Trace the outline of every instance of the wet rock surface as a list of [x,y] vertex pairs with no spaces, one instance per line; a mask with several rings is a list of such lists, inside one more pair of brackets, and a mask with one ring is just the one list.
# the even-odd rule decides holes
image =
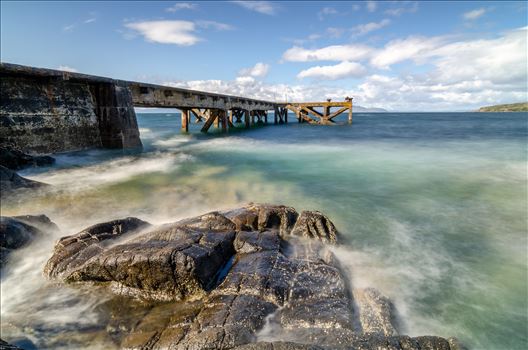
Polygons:
[[69,283],[90,282],[88,288],[95,284],[106,289],[111,298],[100,306],[106,333],[119,348],[133,349],[400,349],[404,350],[435,349],[456,350],[456,344],[439,337],[408,337],[399,335],[393,323],[393,309],[390,301],[372,289],[353,291],[328,245],[339,242],[339,234],[330,220],[323,213],[306,211],[299,214],[292,207],[251,204],[242,208],[221,212],[214,212],[170,224],[154,227],[139,219],[129,218],[96,225],[60,240],[45,268],[45,274],[50,278]]
[[2,216],[0,218],[0,267],[3,267],[7,261],[11,252],[27,245],[33,241],[49,232],[58,230],[57,226],[45,215],[32,216],[32,215],[10,217]]
[[35,156],[27,154],[21,151],[14,148],[4,146],[0,146],[0,165],[12,170],[18,170],[23,169],[29,167],[44,166],[48,166],[54,164],[55,159],[49,156]]
[[1,197],[4,197],[13,193],[14,191],[24,189],[34,189],[43,188],[49,185],[43,183],[27,179],[19,175],[14,171],[0,165],[0,189]]

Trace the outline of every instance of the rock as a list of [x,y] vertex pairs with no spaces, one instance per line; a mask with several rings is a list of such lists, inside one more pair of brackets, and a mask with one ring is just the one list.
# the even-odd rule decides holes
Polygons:
[[[325,243],[335,243],[338,238],[337,230],[328,218],[319,212],[303,212],[299,215],[292,207],[252,204],[245,207],[222,212],[214,212],[154,228],[139,219],[129,218],[96,225],[60,240],[45,268],[45,275],[69,283],[87,282],[107,287],[114,296],[100,307],[105,316],[107,332],[122,349],[373,349],[419,350],[428,348],[443,350],[448,342],[442,338],[430,337],[412,338],[398,335],[392,321],[392,307],[389,301],[374,290],[352,292],[337,260]],[[264,337],[267,342],[257,342]]]
[[126,219],[116,220],[91,226],[75,235],[63,237],[59,240],[55,246],[53,255],[48,261],[44,269],[45,274],[51,277],[66,276],[71,275],[76,268],[80,266],[99,253],[103,251],[108,240],[112,240],[150,225],[146,222],[135,218],[124,218]]
[[389,299],[383,296],[376,290],[372,288],[365,289],[355,289],[353,295],[360,312],[360,321],[363,333],[375,333],[387,336],[397,335],[397,332],[393,324],[393,306]]
[[35,239],[43,236],[47,232],[58,230],[57,226],[45,215],[34,216],[26,215],[28,216],[0,217],[0,248],[1,252],[0,259],[0,266],[4,266],[7,261],[8,255],[14,250],[24,247]]
[[1,339],[0,340],[0,350],[23,350],[19,347],[14,345],[12,345]]
[[0,165],[0,191],[3,197],[11,193],[15,190],[22,189],[35,189],[44,187],[49,185],[43,183],[27,179],[18,175],[17,173],[5,167]]
[[337,230],[332,222],[323,214],[317,211],[303,211],[292,229],[291,234],[294,235],[312,238],[317,238],[324,242],[336,243],[338,239],[338,235]]
[[54,164],[55,160],[53,157],[47,156],[32,156],[14,148],[4,147],[0,147],[0,165],[12,170],[18,170],[29,167],[42,166],[48,166]]

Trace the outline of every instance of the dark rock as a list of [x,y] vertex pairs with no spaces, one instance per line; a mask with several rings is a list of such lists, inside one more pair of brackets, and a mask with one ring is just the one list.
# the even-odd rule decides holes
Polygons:
[[332,243],[336,243],[338,239],[338,235],[337,230],[332,222],[323,214],[317,211],[303,211],[292,229],[291,234],[294,235],[312,238],[317,238],[324,242]]
[[43,236],[46,232],[50,232],[58,230],[57,226],[47,217],[44,215],[34,216],[26,215],[28,216],[8,217],[0,217],[0,266],[4,266],[7,261],[8,256],[13,250],[21,248],[38,238]]
[[19,346],[12,345],[1,339],[0,340],[0,350],[23,350],[22,348],[18,347]]
[[6,195],[11,194],[14,190],[23,189],[35,189],[45,187],[49,185],[43,183],[27,179],[18,175],[17,173],[5,167],[0,165],[0,192],[2,197]]
[[[251,204],[246,207],[222,212],[215,212],[157,227],[150,227],[141,220],[130,218],[93,226],[75,235],[61,239],[45,269],[47,276],[69,282],[90,282],[109,287],[116,295],[102,306],[107,316],[107,332],[121,348],[138,349],[392,349],[398,350],[445,349],[446,340],[434,337],[412,338],[398,335],[392,323],[392,304],[375,290],[352,291],[336,259],[324,242],[337,242],[337,231],[329,219],[319,212],[303,212],[300,216],[292,207]],[[256,342],[271,337],[270,342]]]
[[18,170],[29,167],[42,166],[48,166],[54,164],[55,160],[53,157],[47,156],[33,156],[25,153],[19,150],[12,148],[4,147],[0,147],[0,165],[12,170]]
[[128,218],[120,220],[116,220],[104,223],[94,225],[73,236],[68,236],[61,238],[55,246],[54,253],[45,266],[44,271],[49,277],[67,276],[71,275],[74,269],[81,266],[91,258],[103,251],[109,240],[115,239],[124,235],[149,226],[147,222],[134,218]]

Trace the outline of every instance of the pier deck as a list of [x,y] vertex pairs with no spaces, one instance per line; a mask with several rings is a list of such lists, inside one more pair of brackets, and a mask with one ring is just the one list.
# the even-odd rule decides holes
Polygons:
[[[94,143],[106,148],[125,148],[141,146],[134,107],[148,107],[175,108],[181,110],[181,127],[183,132],[188,132],[192,119],[198,123],[204,123],[200,131],[207,132],[213,126],[227,132],[238,123],[249,129],[254,124],[268,124],[268,113],[273,112],[273,124],[284,124],[288,122],[288,111],[294,112],[299,123],[324,124],[334,124],[334,119],[340,114],[348,112],[348,122],[352,123],[352,99],[347,97],[343,102],[276,102],[132,81],[121,80],[91,75],[5,63],[0,63],[1,92],[0,121],[0,136],[11,143],[18,144],[27,150],[35,149],[35,135],[47,134],[57,144],[56,149],[62,151],[77,148],[87,148],[81,145]],[[82,139],[75,139],[76,135]]]

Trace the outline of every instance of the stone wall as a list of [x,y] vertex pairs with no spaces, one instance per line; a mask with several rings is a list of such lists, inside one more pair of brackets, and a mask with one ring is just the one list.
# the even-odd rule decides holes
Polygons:
[[132,102],[132,97],[128,87],[119,85],[119,81],[99,81],[92,79],[72,79],[67,75],[56,75],[57,71],[45,70],[43,74],[35,74],[30,71],[9,71],[3,63],[1,72],[0,89],[0,141],[2,146],[13,146],[27,153],[54,153],[100,147],[111,148],[126,148],[141,147],[137,122]]

